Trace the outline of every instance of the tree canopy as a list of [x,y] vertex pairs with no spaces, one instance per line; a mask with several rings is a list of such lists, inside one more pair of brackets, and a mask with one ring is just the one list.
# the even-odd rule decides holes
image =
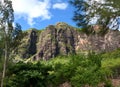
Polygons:
[[75,9],[73,20],[78,24],[76,25],[84,27],[92,24],[99,24],[103,26],[105,30],[106,28],[115,29],[119,29],[120,23],[120,1],[118,0],[70,0],[70,1],[75,8],[76,10]]
[[16,24],[17,25],[15,29],[13,25],[14,19],[14,12],[12,6],[12,1],[8,0],[1,0],[0,3],[0,39],[1,45],[0,43],[1,47],[0,49],[1,51],[0,55],[1,57],[3,53],[4,55],[3,71],[2,74],[1,87],[3,87],[3,83],[5,76],[7,64],[7,61],[10,57],[11,51],[12,53],[13,48],[14,48],[18,45],[15,43],[17,43],[21,40],[17,37],[21,34],[17,32],[21,32],[21,28],[20,25]]

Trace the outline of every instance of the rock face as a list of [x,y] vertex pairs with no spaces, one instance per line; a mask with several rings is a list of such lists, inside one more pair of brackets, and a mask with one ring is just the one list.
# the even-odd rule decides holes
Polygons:
[[76,38],[77,33],[78,32],[71,27],[64,23],[58,23],[58,24],[54,26],[52,25],[51,25],[46,28],[47,29],[43,31],[39,37],[39,41],[38,41],[39,43],[37,47],[37,49],[38,53],[37,53],[35,58],[38,60],[40,59],[44,59],[49,60],[47,59],[52,58],[56,56],[61,54],[64,55],[72,53],[75,53],[75,43],[77,36]]
[[16,55],[17,58],[28,58],[35,54],[36,54],[37,50],[36,43],[37,43],[38,35],[37,33],[38,31],[34,29],[32,29],[26,32],[24,32],[23,36],[24,34],[24,38],[21,40],[21,44],[18,46],[18,50],[15,55]]
[[[58,55],[64,55],[73,54],[81,52],[92,51],[99,52],[103,52],[115,50],[115,49],[120,48],[120,31],[116,31],[110,30],[103,36],[96,34],[86,35],[85,33],[81,32],[80,32],[75,28],[65,23],[58,23],[55,25],[49,25],[46,29],[42,31],[40,35],[35,34],[38,32],[34,31],[31,31],[28,36],[29,40],[28,41],[29,44],[26,51],[24,55],[27,54],[31,55],[33,59],[34,60],[38,60],[42,59],[47,60],[54,57]],[[25,58],[28,58],[26,55]]]

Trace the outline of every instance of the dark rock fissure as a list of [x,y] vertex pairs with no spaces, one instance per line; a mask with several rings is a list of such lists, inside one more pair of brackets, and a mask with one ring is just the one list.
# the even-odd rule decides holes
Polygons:
[[35,31],[32,31],[30,35],[30,43],[29,41],[30,44],[28,49],[28,53],[32,55],[34,55],[36,52],[36,48],[37,36]]

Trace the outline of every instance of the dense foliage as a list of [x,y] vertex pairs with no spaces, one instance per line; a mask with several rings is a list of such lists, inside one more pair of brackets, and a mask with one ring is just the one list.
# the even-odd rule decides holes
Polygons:
[[102,63],[102,55],[90,54],[87,56],[82,55],[78,55],[60,56],[58,57],[49,61],[43,61],[35,63],[25,63],[21,62],[17,63],[14,65],[10,67],[9,67],[5,85],[8,87],[45,87],[49,86],[56,87],[61,84],[65,82],[69,82],[73,87],[82,87],[86,85],[92,86],[96,86],[100,83],[104,83],[103,82],[107,85],[111,85],[107,83],[108,81],[108,79],[107,79],[112,73],[110,69],[103,67],[101,61]]
[[[7,64],[8,64],[8,60],[9,60],[13,50],[13,48],[14,50],[20,41],[21,26],[18,24],[17,23],[15,27],[13,26],[14,18],[14,12],[12,6],[12,1],[10,0],[1,0],[0,3],[0,61],[1,59],[0,63],[0,67],[1,65],[0,69],[2,69],[0,73],[0,77],[1,77],[1,73],[2,73],[2,77],[0,81],[1,81],[1,87],[3,87],[4,80],[6,72]],[[1,68],[2,67],[4,68]]]
[[115,29],[119,29],[120,23],[119,21],[120,17],[120,1],[118,0],[70,0],[70,1],[75,8],[75,10],[73,20],[76,21],[77,25],[80,26],[86,27],[87,26],[93,24],[98,24],[102,25],[104,29],[108,28]]

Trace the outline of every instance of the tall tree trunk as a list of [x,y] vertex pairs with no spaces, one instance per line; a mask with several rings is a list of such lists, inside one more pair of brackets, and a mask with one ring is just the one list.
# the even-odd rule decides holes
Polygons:
[[6,71],[6,67],[7,61],[8,52],[7,49],[8,51],[7,45],[7,41],[5,41],[5,57],[4,62],[2,75],[1,86],[2,87],[4,86],[4,80]]

